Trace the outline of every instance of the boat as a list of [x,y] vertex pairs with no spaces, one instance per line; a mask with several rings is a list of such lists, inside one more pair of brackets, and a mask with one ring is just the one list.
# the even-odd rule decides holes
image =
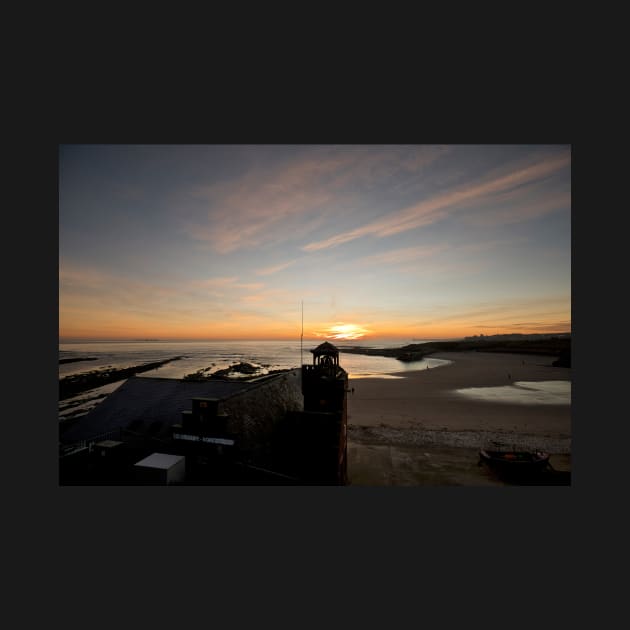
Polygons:
[[487,464],[498,476],[522,479],[534,477],[547,470],[552,468],[549,460],[550,454],[542,451],[491,450],[481,449],[479,452],[479,465]]

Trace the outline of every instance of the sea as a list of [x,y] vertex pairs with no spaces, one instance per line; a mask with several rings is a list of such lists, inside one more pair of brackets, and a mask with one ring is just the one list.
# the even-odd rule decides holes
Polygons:
[[[164,341],[150,340],[128,341],[66,341],[59,344],[59,359],[90,358],[94,360],[59,363],[59,378],[99,370],[125,368],[181,356],[182,358],[168,363],[154,370],[143,372],[138,376],[149,378],[182,378],[186,375],[203,370],[208,374],[241,362],[246,362],[258,368],[258,375],[274,370],[299,367],[303,363],[312,364],[311,349],[316,347],[324,340],[298,340],[281,341]],[[372,378],[404,378],[404,371],[438,367],[451,362],[430,357],[415,362],[402,362],[394,358],[342,352],[345,347],[357,347],[392,348],[414,343],[424,343],[432,340],[415,340],[409,342],[372,340],[368,343],[357,339],[347,342],[331,341],[340,351],[340,364],[348,373],[349,379]],[[59,402],[59,420],[83,415],[121,385],[123,381],[119,381],[83,393],[73,398]]]
[[[59,359],[92,358],[96,360],[59,364],[59,377],[108,368],[124,368],[180,356],[184,357],[154,370],[141,373],[145,377],[179,378],[202,369],[211,368],[212,372],[240,362],[247,362],[259,368],[263,374],[270,370],[298,367],[303,363],[312,363],[311,351],[322,341],[305,342],[293,341],[140,341],[134,342],[122,341],[68,342],[59,344]],[[427,365],[438,365],[441,361],[428,358],[420,361],[405,363],[390,357],[343,353],[344,347],[366,347],[391,348],[405,346],[404,342],[375,342],[369,344],[357,342],[343,344],[334,342],[340,353],[340,364],[347,371],[350,378],[381,377],[390,377],[392,372],[421,369]],[[425,341],[413,341],[421,344]]]

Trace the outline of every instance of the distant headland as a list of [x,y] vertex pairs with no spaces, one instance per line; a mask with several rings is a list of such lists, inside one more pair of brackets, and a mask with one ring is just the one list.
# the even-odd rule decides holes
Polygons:
[[531,334],[483,335],[467,337],[460,340],[444,341],[434,341],[403,346],[399,348],[369,348],[355,346],[340,348],[340,352],[370,355],[392,357],[404,362],[418,361],[435,352],[451,351],[455,352],[461,351],[501,352],[505,353],[555,356],[559,358],[552,364],[557,367],[570,367],[571,361],[571,333],[559,333],[555,334]]
[[557,338],[561,339],[566,338],[571,339],[571,333],[546,333],[526,334],[512,333],[510,334],[506,334],[484,335],[483,334],[465,337],[464,340],[476,340],[499,341],[513,341],[536,340],[544,340],[546,339]]

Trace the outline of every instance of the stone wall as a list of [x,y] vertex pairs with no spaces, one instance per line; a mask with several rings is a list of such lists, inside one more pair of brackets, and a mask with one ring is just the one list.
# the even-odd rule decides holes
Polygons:
[[300,369],[296,369],[272,377],[261,382],[256,387],[227,399],[221,403],[221,409],[230,415],[229,425],[230,431],[236,435],[238,449],[240,457],[249,463],[263,467],[271,465],[272,459],[272,440],[277,428],[285,419],[288,412],[303,410]]

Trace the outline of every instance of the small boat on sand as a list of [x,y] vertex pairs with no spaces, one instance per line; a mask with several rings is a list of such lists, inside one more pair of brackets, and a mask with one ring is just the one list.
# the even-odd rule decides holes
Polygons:
[[479,465],[486,464],[495,472],[501,476],[521,479],[534,477],[547,470],[552,468],[549,460],[550,454],[540,451],[509,451],[489,450],[483,449],[479,451]]

